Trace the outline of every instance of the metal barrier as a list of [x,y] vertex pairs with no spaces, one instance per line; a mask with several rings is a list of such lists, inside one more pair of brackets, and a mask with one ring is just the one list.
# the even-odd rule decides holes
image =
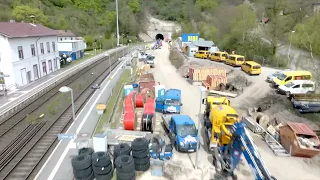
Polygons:
[[[55,77],[50,79],[34,88],[28,93],[20,96],[22,96],[23,97],[17,99],[15,102],[15,100],[7,103],[7,104],[4,108],[0,110],[0,124],[5,118],[5,117],[25,107],[45,93],[49,91],[68,78],[72,76],[84,68],[88,65],[93,63],[99,60],[106,55],[103,53],[99,55],[98,55],[71,68],[65,71],[64,71]],[[127,49],[126,45],[125,47],[121,47],[107,51],[106,53],[112,53]]]

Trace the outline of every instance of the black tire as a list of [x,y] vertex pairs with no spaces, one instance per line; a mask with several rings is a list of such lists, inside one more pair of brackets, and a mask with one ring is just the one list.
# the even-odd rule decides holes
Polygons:
[[148,149],[149,142],[148,141],[146,138],[136,138],[131,144],[131,146],[132,150],[139,151],[143,150]]
[[150,162],[147,163],[143,165],[135,165],[135,170],[138,171],[147,171],[150,167]]
[[132,151],[132,156],[135,158],[143,158],[147,156],[148,156],[149,152],[149,149],[145,149],[147,150],[136,151]]
[[115,162],[115,167],[117,170],[117,171],[126,173],[130,172],[134,170],[134,165],[135,167],[133,157],[128,155],[122,155],[118,157],[117,158]]
[[141,158],[134,158],[135,167],[137,165],[143,165],[148,163],[149,161],[150,163],[150,158],[148,155],[147,157]]
[[82,148],[78,150],[78,155],[84,154],[89,155],[91,156],[94,152],[95,151],[91,148]]
[[92,166],[93,172],[96,174],[101,175],[110,173],[112,170],[112,166],[110,163],[108,166],[104,167]]
[[114,171],[112,168],[111,172],[110,172],[107,174],[100,175],[98,174],[93,174],[95,175],[95,179],[98,180],[111,180],[113,177]]
[[76,180],[94,180],[94,173],[93,172],[87,177],[77,178],[76,176]]
[[78,178],[87,177],[90,175],[91,175],[92,171],[92,167],[91,166],[86,169],[80,170],[73,169],[73,172],[74,176]]
[[81,170],[86,169],[91,166],[91,156],[89,155],[79,155],[75,157],[72,160],[72,165],[73,169],[77,170]]
[[106,152],[96,152],[92,154],[92,165],[101,167],[105,167],[109,165],[111,162],[109,154]]
[[114,152],[114,153],[115,158],[114,156],[115,160],[118,156],[123,155],[130,155],[131,148],[128,144],[124,143],[122,143],[120,144],[116,146],[115,145]]
[[117,179],[126,180],[128,180],[134,178],[136,174],[135,170],[132,170],[132,171],[124,173],[125,172],[118,172],[117,170],[116,174],[117,172]]

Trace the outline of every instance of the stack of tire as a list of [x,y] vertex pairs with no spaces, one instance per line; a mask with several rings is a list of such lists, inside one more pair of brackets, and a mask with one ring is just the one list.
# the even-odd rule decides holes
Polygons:
[[149,143],[147,139],[143,138],[137,138],[132,142],[131,146],[132,152],[133,159],[134,157],[135,169],[137,171],[146,171],[150,168],[150,164],[149,147]]
[[136,174],[134,161],[132,156],[128,155],[121,155],[117,157],[114,164],[115,164],[117,180],[135,180],[135,178]]
[[113,176],[113,168],[109,154],[106,152],[96,152],[92,154],[92,167],[96,180],[111,180]]
[[121,155],[130,155],[131,149],[130,145],[126,143],[120,143],[120,144],[114,147],[114,163],[116,159],[116,158]]
[[74,174],[76,180],[93,180],[94,178],[94,174],[92,170],[92,166],[91,162],[92,160],[91,155],[87,154],[81,154],[79,155],[78,155],[72,159],[73,174]]

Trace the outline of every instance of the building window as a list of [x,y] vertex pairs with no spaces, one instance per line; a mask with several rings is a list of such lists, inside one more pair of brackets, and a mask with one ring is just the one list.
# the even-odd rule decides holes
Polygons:
[[23,50],[22,46],[18,46],[18,49],[19,59],[24,59]]
[[34,79],[35,80],[39,78],[38,75],[38,68],[36,63],[35,65],[33,65]]
[[73,40],[72,36],[70,39]]
[[50,53],[50,46],[49,42],[46,42],[47,49],[47,53]]
[[41,54],[44,54],[44,47],[43,43],[40,43]]
[[54,52],[56,51],[55,46],[55,42],[52,42],[53,53]]
[[64,39],[67,40],[67,38]]
[[44,75],[46,75],[47,74],[46,63],[47,62],[42,62],[43,74]]
[[49,69],[49,73],[53,72],[52,71],[52,61],[50,60],[48,61]]
[[62,38],[60,38],[60,41],[62,41]]
[[31,44],[31,52],[32,56],[36,56],[35,49],[35,45],[33,44]]

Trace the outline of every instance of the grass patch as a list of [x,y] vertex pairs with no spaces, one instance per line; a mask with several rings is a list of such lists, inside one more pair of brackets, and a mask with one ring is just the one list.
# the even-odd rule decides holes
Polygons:
[[130,81],[130,69],[126,69],[122,74],[117,84],[113,90],[113,92],[112,94],[109,98],[107,102],[107,106],[105,111],[100,120],[97,127],[95,134],[104,132],[104,127],[108,125],[109,127],[110,125],[110,120],[112,113],[115,109],[113,108],[116,106],[117,100],[119,93],[122,93],[123,91],[122,85],[127,82]]
[[174,50],[170,50],[170,52],[169,59],[172,65],[177,69],[179,69],[184,63],[184,58],[180,55],[178,51]]

